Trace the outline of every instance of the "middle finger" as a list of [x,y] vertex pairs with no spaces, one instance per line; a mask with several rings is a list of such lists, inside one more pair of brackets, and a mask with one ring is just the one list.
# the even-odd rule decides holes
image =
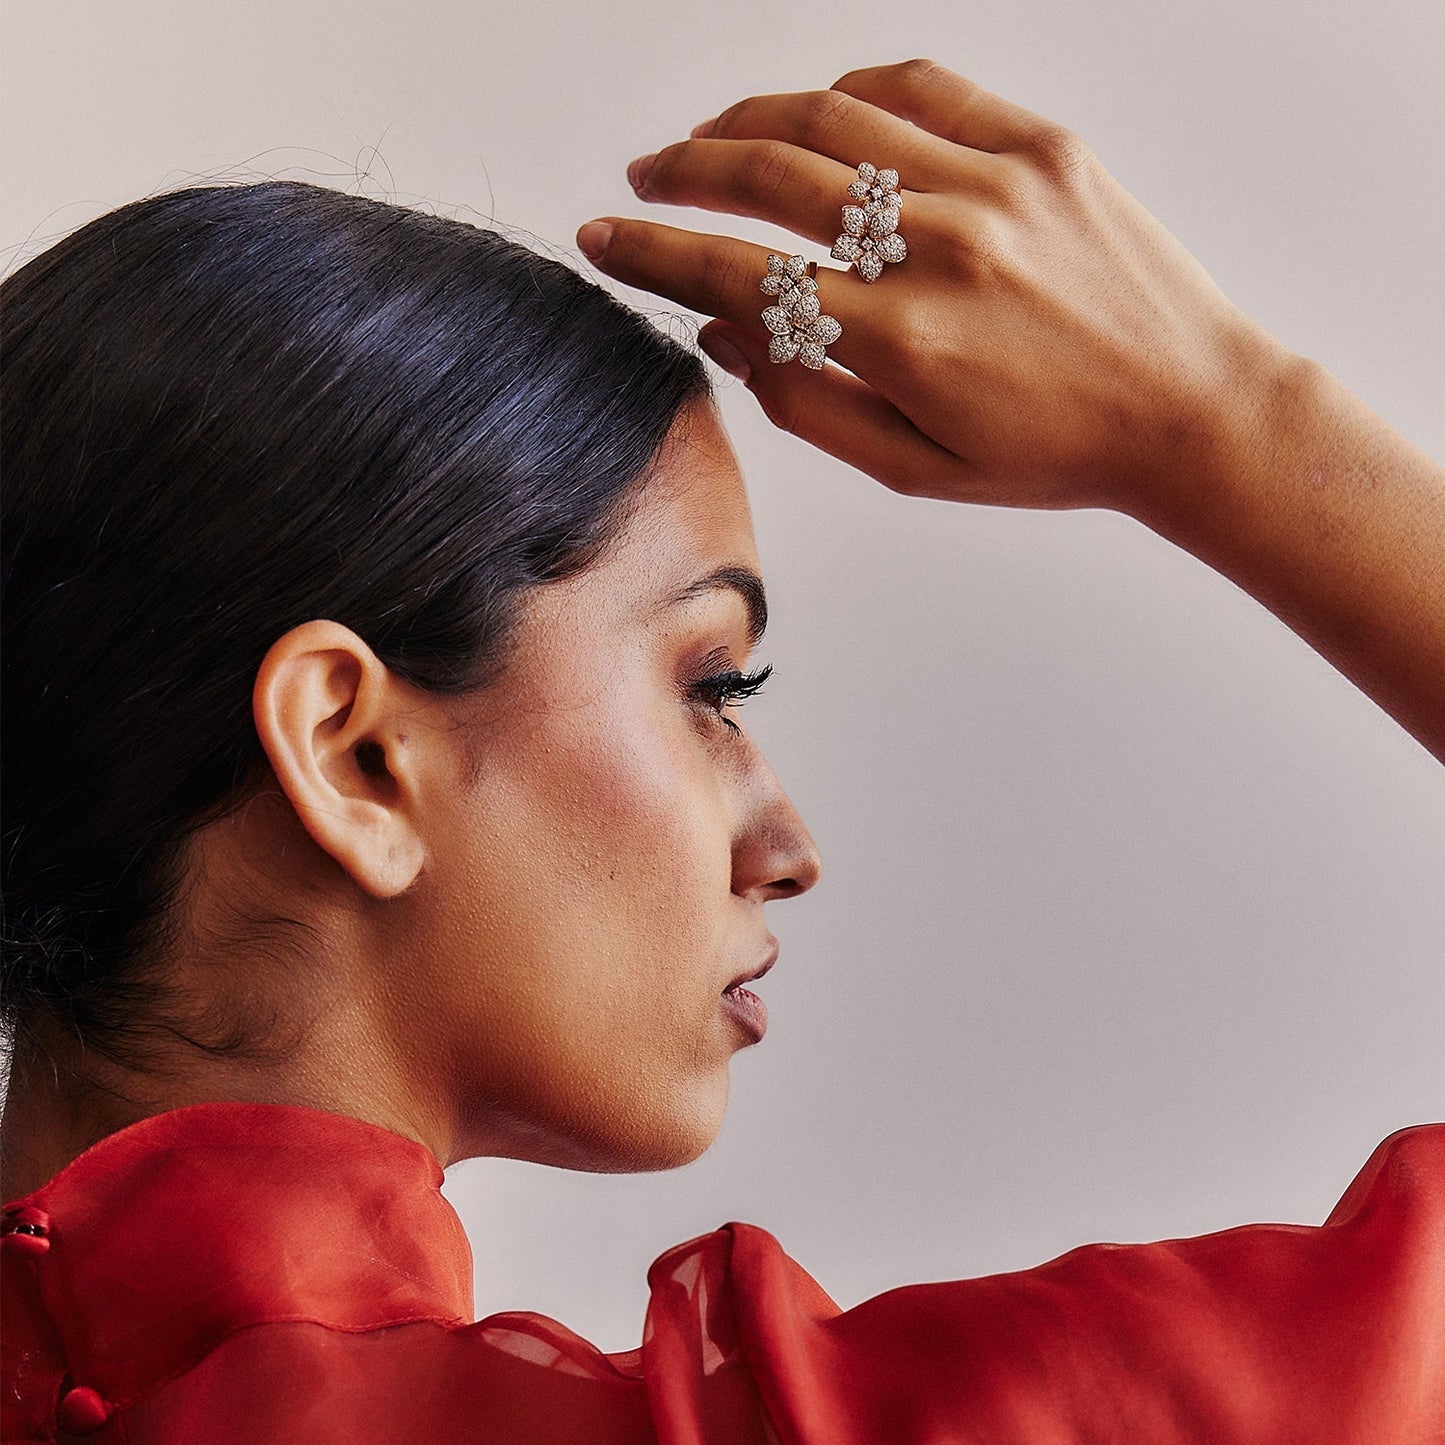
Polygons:
[[673,144],[629,171],[640,199],[752,217],[777,224],[817,242],[831,241],[840,231],[840,206],[851,203],[845,191],[858,174],[841,163],[790,143],[774,140],[727,140],[697,139]]
[[[900,203],[909,195],[926,200],[937,194],[989,196],[996,190],[998,158],[942,138],[880,107],[838,89],[755,96],[730,106],[717,117],[695,128],[691,138],[634,162],[628,175],[641,199],[763,219],[825,244],[838,237],[850,185],[858,179],[861,159],[900,174]],[[902,231],[906,232],[917,207],[905,207]]]
[[886,110],[837,89],[754,96],[730,106],[717,117],[693,129],[692,136],[735,140],[772,139],[800,146],[855,168],[864,159],[880,169],[895,168],[911,190],[928,192],[953,189],[971,178],[979,179],[990,170],[992,158],[941,137]]

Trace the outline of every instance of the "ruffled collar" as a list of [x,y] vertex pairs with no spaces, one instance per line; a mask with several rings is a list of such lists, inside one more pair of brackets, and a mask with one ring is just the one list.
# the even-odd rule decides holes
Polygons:
[[374,1124],[295,1105],[219,1102],[185,1106],[146,1118],[97,1142],[38,1190],[5,1206],[6,1230],[27,1236],[5,1253],[28,1255],[45,1310],[61,1337],[71,1373],[118,1397],[185,1369],[237,1328],[279,1320],[308,1320],[351,1331],[427,1319],[453,1325],[472,1321],[472,1256],[461,1221],[439,1191],[444,1172],[435,1156],[422,1145]]

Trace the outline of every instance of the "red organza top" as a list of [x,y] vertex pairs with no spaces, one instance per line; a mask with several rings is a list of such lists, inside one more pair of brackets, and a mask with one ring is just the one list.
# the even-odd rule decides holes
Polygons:
[[216,1103],[184,1107],[143,1120],[100,1141],[34,1194],[5,1207],[3,1224],[3,1440],[230,1444],[491,1441],[677,1445],[1127,1442],[1131,1445],[1445,1441],[1445,1124],[1404,1129],[1380,1145],[1323,1226],[1253,1225],[1202,1237],[1143,1245],[1092,1244],[1022,1273],[896,1288],[843,1312],[766,1230],[737,1222],[663,1252],[648,1271],[651,1296],[640,1350],[604,1354],[554,1320],[525,1311],[472,1320],[471,1254],[459,1218],[439,1192],[443,1170],[425,1147],[369,1123],[293,1106]]

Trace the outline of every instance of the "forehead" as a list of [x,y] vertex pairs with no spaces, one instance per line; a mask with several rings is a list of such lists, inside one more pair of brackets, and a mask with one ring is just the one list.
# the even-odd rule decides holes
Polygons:
[[728,563],[757,570],[756,542],[743,476],[734,450],[711,400],[695,402],[683,410],[664,444],[617,544],[618,560],[667,574],[675,584],[686,582],[696,574]]
[[731,568],[757,574],[758,557],[746,487],[735,453],[710,398],[684,408],[627,511],[623,525],[597,561],[573,578],[535,590],[530,611],[533,624],[545,630],[564,628],[579,642],[583,632],[654,626],[690,587]]
[[758,557],[746,487],[735,452],[711,401],[703,400],[684,408],[627,511],[626,521],[601,559],[577,579],[581,587],[591,592],[592,602],[617,617],[624,613],[646,620],[690,585],[725,568],[758,572]]

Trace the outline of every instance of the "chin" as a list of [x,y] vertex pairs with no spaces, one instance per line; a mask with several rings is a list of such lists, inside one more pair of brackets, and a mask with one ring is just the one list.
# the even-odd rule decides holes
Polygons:
[[630,1173],[658,1172],[680,1168],[693,1163],[705,1153],[716,1140],[720,1126],[720,1120],[718,1126],[705,1130],[672,1134],[664,1138],[653,1140],[596,1172]]
[[545,1140],[533,1139],[526,1152],[518,1151],[512,1156],[587,1173],[635,1173],[668,1171],[693,1163],[713,1145],[720,1130],[727,1105],[727,1077],[724,1069],[721,1089],[681,1091],[669,1101],[652,1098],[636,1112],[631,1111],[560,1133],[550,1133]]
[[722,1110],[714,1114],[678,1119],[656,1119],[655,1126],[644,1134],[619,1141],[615,1148],[596,1157],[593,1163],[583,1166],[592,1172],[625,1173],[659,1172],[684,1167],[699,1159],[715,1142],[722,1124]]

